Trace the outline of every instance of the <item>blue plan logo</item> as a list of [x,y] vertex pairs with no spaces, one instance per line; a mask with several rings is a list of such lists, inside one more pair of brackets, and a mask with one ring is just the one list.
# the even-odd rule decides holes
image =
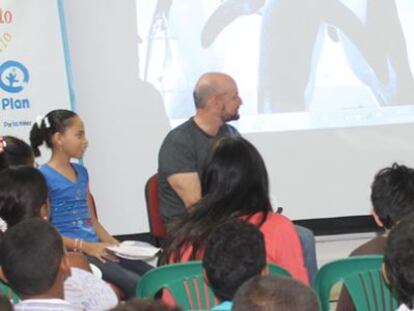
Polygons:
[[27,85],[29,80],[29,72],[27,68],[22,64],[16,61],[10,60],[0,65],[0,88],[9,93],[18,93],[22,91]]
[[29,80],[29,72],[27,68],[21,63],[13,60],[9,60],[0,65],[0,89],[10,94],[3,97],[0,102],[2,110],[6,110],[29,109],[30,107],[30,101],[28,98],[16,97],[17,94],[21,92],[27,87]]

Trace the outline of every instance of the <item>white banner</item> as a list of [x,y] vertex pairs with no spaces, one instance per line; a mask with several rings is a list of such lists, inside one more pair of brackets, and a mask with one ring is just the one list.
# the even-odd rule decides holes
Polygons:
[[51,110],[59,108],[66,109],[72,109],[74,100],[70,85],[69,62],[68,53],[66,53],[66,39],[62,9],[62,3],[58,0],[27,0],[23,1],[9,0],[0,0],[0,135],[13,135],[28,141],[29,131],[37,115],[44,115]]

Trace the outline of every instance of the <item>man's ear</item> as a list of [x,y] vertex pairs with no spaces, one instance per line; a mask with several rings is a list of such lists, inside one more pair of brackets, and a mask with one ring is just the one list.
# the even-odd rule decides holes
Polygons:
[[384,226],[378,215],[375,211],[376,210],[372,209],[372,215],[374,219],[374,220],[379,227],[383,228]]
[[5,275],[1,266],[0,267],[0,279],[6,283],[8,283],[8,281]]

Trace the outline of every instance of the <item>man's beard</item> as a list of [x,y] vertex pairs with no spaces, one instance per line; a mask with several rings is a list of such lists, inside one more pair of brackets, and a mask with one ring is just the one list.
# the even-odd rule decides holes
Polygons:
[[226,116],[224,119],[225,122],[235,121],[239,119],[240,118],[240,114],[237,112],[231,115]]

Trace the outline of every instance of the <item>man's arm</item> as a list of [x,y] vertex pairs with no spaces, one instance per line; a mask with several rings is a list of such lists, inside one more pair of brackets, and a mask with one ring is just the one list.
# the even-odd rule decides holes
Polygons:
[[168,182],[172,188],[177,194],[183,202],[186,208],[190,207],[196,203],[201,199],[201,186],[199,178],[197,172],[188,172],[186,173],[178,173],[170,175],[167,179]]

